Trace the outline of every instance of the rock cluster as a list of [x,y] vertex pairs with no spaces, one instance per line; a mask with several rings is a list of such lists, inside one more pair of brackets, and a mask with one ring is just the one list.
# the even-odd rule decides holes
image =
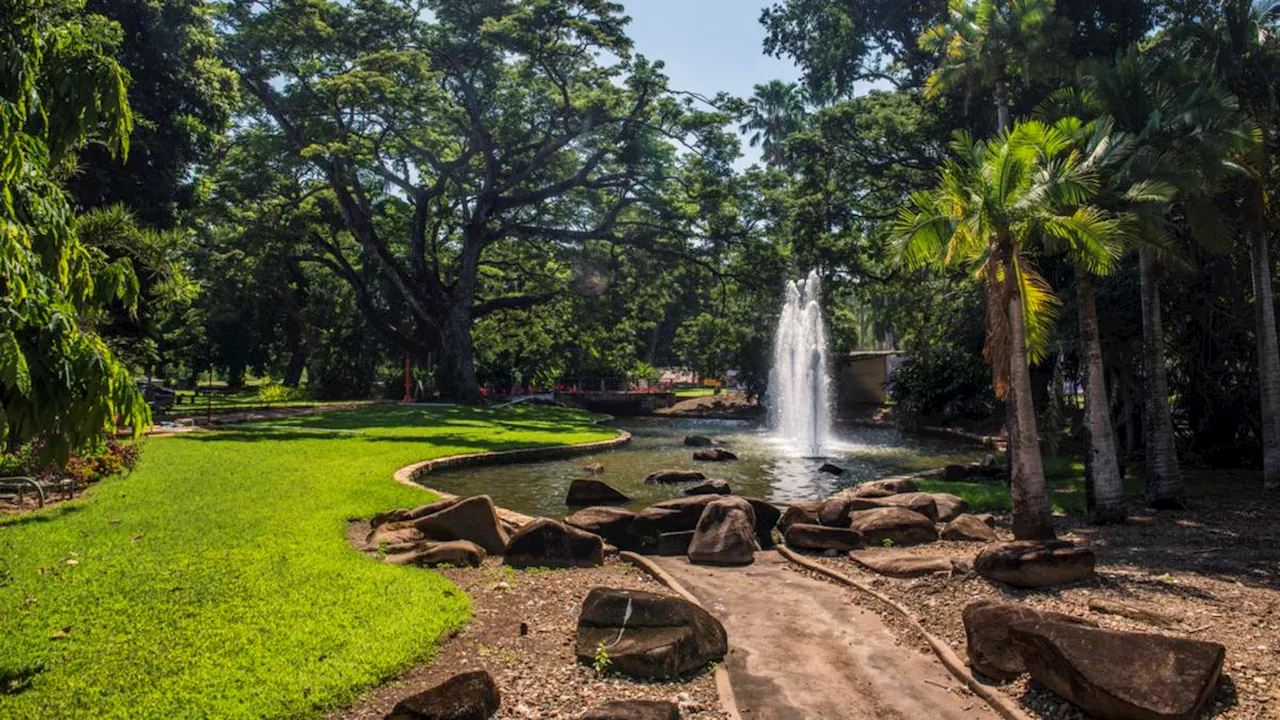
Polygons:
[[1108,720],[1147,718],[1189,720],[1198,716],[1216,687],[1225,658],[1225,648],[1221,644],[1180,637],[1104,629],[1068,615],[1038,611],[1019,604],[982,600],[967,606],[963,614],[970,663],[975,671],[997,680],[1011,680],[1024,673],[1092,717]]

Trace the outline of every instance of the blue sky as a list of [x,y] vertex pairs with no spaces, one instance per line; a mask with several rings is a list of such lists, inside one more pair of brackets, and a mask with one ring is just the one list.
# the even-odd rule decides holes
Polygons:
[[[801,71],[790,62],[766,56],[763,51],[764,28],[759,23],[760,11],[774,0],[621,0],[632,20],[628,33],[635,43],[636,51],[651,59],[664,61],[673,89],[691,91],[710,96],[720,90],[744,97],[749,96],[754,85],[774,79],[797,81]],[[758,160],[760,151],[747,146],[744,140],[745,165]]]

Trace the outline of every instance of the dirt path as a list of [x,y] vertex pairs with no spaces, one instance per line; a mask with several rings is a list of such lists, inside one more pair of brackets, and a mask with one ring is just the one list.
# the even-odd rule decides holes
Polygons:
[[727,664],[743,720],[880,719],[992,720],[998,718],[982,701],[968,693],[932,656],[900,643],[880,618],[845,589],[791,570],[788,562],[773,551],[757,552],[754,565],[742,568],[714,568],[689,564],[685,558],[656,558],[659,564],[699,599],[727,628],[731,651]]

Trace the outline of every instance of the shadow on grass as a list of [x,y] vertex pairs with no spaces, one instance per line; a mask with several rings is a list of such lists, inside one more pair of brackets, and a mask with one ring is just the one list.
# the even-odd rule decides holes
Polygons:
[[82,509],[82,504],[77,502],[61,502],[55,506],[15,516],[6,517],[0,517],[0,528],[9,527],[16,527],[25,525],[52,522]]
[[46,669],[42,662],[17,668],[0,668],[0,695],[17,695],[31,688],[34,679]]

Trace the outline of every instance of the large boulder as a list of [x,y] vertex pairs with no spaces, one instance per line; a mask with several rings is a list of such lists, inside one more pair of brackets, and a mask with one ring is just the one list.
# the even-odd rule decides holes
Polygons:
[[935,504],[937,515],[936,521],[945,523],[950,522],[969,510],[969,506],[967,501],[956,495],[945,493],[931,493],[931,497]]
[[665,469],[657,471],[646,476],[644,482],[648,484],[672,484],[705,480],[706,476],[701,471],[673,469]]
[[956,563],[946,556],[935,556],[919,555],[898,551],[882,549],[869,549],[849,553],[849,557],[855,562],[873,572],[890,577],[901,578],[913,578],[942,573],[951,573],[956,569]]
[[961,514],[945,525],[941,532],[941,538],[945,540],[983,542],[997,542],[998,538],[993,529],[979,518],[969,514]]
[[509,538],[498,518],[494,504],[489,496],[481,495],[462,500],[444,509],[416,520],[413,525],[426,537],[435,540],[469,540],[479,545],[491,554],[502,554]]
[[812,501],[794,503],[788,506],[781,516],[777,524],[779,531],[785,534],[786,530],[792,525],[797,523],[812,524],[820,524],[818,513],[823,503],[822,501]]
[[1217,643],[1145,633],[1126,632],[1042,620],[1014,624],[1009,634],[1032,678],[1092,716],[1104,720],[1189,720],[1197,718],[1217,685],[1225,657],[1225,647]]
[[456,498],[449,498],[415,507],[411,509],[397,509],[374,516],[370,524],[375,528],[389,522],[400,522],[411,521],[434,513],[456,504],[460,500]]
[[638,539],[633,531],[633,526],[636,516],[634,512],[621,508],[610,506],[595,506],[582,509],[565,518],[565,524],[596,535],[618,548],[629,549],[638,545]]
[[429,689],[401,700],[387,716],[387,720],[486,720],[496,713],[500,704],[500,694],[492,678],[487,671],[477,670],[458,674]]
[[505,551],[504,564],[515,567],[594,567],[603,564],[603,544],[600,536],[545,518],[539,518],[523,527],[511,536]]
[[933,523],[928,517],[903,507],[884,507],[868,510],[856,511],[849,514],[850,521],[849,528],[861,534],[866,546],[877,546],[889,544],[896,546],[904,546],[937,541],[937,531]]
[[731,489],[728,483],[721,479],[711,479],[684,490],[683,494],[687,496],[700,495],[727,495],[731,493]]
[[602,704],[588,710],[581,716],[580,720],[680,720],[680,710],[676,704],[665,701],[643,700],[621,700]]
[[689,561],[696,564],[719,565],[743,565],[752,563],[757,546],[755,513],[750,502],[743,498],[734,496],[718,497],[706,506],[695,529],[695,533],[689,545],[688,554]]
[[578,659],[587,664],[593,663],[601,644],[607,645],[611,668],[633,677],[651,679],[667,679],[694,671],[713,661],[721,660],[728,652],[727,637],[723,626],[702,608],[681,598],[631,590],[595,588],[587,596],[579,616],[575,648]]
[[437,567],[443,565],[459,567],[479,567],[487,555],[484,549],[473,542],[462,540],[424,544],[408,551],[385,556],[384,562],[396,565],[415,565],[421,567]]
[[918,488],[914,480],[907,478],[894,478],[884,480],[862,483],[855,487],[852,494],[858,497],[887,497],[895,494],[916,492]]
[[739,459],[735,454],[722,448],[708,448],[695,451],[692,458],[697,461],[716,462],[735,461]]
[[662,501],[649,506],[637,513],[634,526],[636,533],[643,538],[656,538],[660,533],[689,531],[695,528],[705,506],[719,496],[711,495],[699,495]]
[[366,538],[366,549],[376,550],[382,547],[391,547],[415,544],[425,541],[426,537],[414,527],[411,521],[395,521],[382,524],[371,531]]
[[855,498],[855,502],[851,506],[850,510],[871,509],[859,506],[862,503],[871,503],[881,506],[893,506],[904,507],[925,516],[934,522],[939,522],[939,513],[933,496],[927,493],[917,492],[895,494],[881,498],[870,499],[866,498]]
[[1043,620],[1084,624],[1088,621],[1060,613],[1036,610],[1024,604],[985,599],[981,599],[971,603],[964,608],[962,616],[970,665],[976,671],[992,679],[1002,681],[1012,680],[1026,671],[1021,655],[1010,639],[1010,628],[1019,623]]
[[816,524],[794,523],[785,530],[784,535],[788,547],[822,551],[829,550],[845,552],[863,547],[863,538],[859,532],[845,528],[828,527]]
[[569,487],[566,499],[566,506],[585,506],[600,505],[629,502],[630,498],[601,480],[594,478],[580,478],[572,481]]
[[1095,557],[1092,551],[1065,541],[1017,541],[1000,543],[989,546],[980,553],[974,563],[975,570],[986,579],[1005,583],[1012,586],[1032,588],[1059,585],[1087,579],[1094,575]]
[[851,493],[840,493],[821,502],[816,513],[820,524],[831,527],[848,527],[849,519],[848,517],[855,499]]

